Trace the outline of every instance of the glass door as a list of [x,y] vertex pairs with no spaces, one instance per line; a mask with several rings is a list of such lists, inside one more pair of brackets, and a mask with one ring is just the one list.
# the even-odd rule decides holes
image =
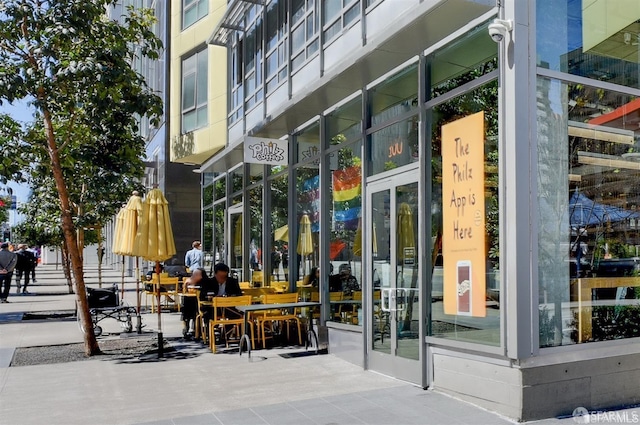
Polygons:
[[368,236],[367,245],[369,260],[370,304],[368,334],[369,335],[368,364],[369,368],[394,377],[421,385],[422,381],[421,343],[422,339],[421,281],[418,246],[419,188],[417,180],[417,173],[410,173],[367,185]]

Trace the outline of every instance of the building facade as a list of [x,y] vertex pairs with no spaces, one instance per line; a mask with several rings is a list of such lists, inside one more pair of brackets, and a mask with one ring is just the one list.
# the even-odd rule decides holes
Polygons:
[[[200,189],[200,176],[194,172],[196,163],[179,163],[174,154],[176,150],[171,138],[172,130],[180,121],[172,121],[170,106],[176,102],[171,100],[176,96],[171,90],[172,75],[181,73],[171,69],[173,47],[171,34],[175,34],[175,28],[181,28],[173,22],[180,19],[180,10],[170,10],[171,3],[158,0],[124,0],[113,5],[108,14],[114,19],[124,20],[128,7],[147,8],[153,11],[156,19],[152,32],[161,40],[164,47],[160,53],[160,57],[156,60],[139,56],[133,66],[144,77],[147,84],[163,101],[164,111],[158,127],[151,125],[148,118],[144,117],[140,120],[140,133],[147,140],[145,164],[146,169],[143,183],[148,190],[156,186],[162,191],[169,202],[169,209],[177,253],[168,263],[184,264],[184,255],[191,247],[193,240],[200,238],[200,220],[201,212]],[[115,265],[120,264],[120,259],[108,251],[108,262]],[[113,240],[110,236],[114,229],[113,224],[106,229],[106,241]],[[130,259],[127,269],[133,270],[133,263]]]
[[201,166],[205,238],[217,260],[228,262],[240,279],[258,285],[285,285],[295,291],[316,268],[320,269],[321,330],[326,330],[329,352],[369,369],[456,396],[520,420],[570,414],[578,407],[595,409],[640,403],[640,290],[638,157],[640,129],[639,5],[636,1],[558,0],[231,0],[208,42],[227,49],[227,145]]

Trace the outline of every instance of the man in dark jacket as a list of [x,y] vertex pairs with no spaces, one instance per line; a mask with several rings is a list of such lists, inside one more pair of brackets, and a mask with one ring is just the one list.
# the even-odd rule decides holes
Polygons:
[[16,272],[16,277],[17,293],[19,294],[21,290],[21,280],[24,275],[24,284],[22,287],[22,294],[28,294],[27,288],[30,282],[30,278],[32,274],[32,270],[35,268],[37,260],[34,254],[26,249],[29,247],[25,244],[19,244],[17,253],[17,263],[15,268]]
[[17,255],[9,250],[9,245],[7,242],[3,242],[0,246],[0,302],[5,303],[9,302],[7,299],[10,291],[12,276],[17,260]]

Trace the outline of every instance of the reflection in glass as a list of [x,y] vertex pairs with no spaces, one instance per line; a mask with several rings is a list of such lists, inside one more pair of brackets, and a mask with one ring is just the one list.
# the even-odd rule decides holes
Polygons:
[[389,312],[384,310],[382,305],[388,306],[390,301],[389,295],[393,277],[393,270],[391,262],[391,194],[389,190],[371,194],[372,223],[368,230],[372,232],[375,226],[377,241],[378,255],[373,259],[372,266],[373,285],[369,286],[372,293],[373,303],[372,318],[373,330],[372,349],[383,353],[391,354],[391,329]]
[[640,49],[640,3],[633,1],[612,1],[600,0],[586,1],[564,0],[536,0],[537,52],[538,66],[554,70],[639,89],[640,65],[639,57]]
[[361,309],[362,257],[366,251],[362,246],[362,184],[361,141],[344,147],[329,154],[329,160],[332,182],[329,195],[332,201],[329,205],[329,214],[331,218],[330,241],[330,270],[323,275],[329,276],[330,292],[335,293],[341,293],[342,301],[352,299],[357,301],[352,304],[346,303],[333,303],[331,319],[352,324],[361,324]]
[[418,134],[418,125],[419,119],[417,115],[406,120],[393,124],[378,131],[369,136],[371,154],[369,172],[373,175],[387,171],[418,161],[419,157]]
[[227,263],[226,243],[225,238],[226,232],[224,231],[225,227],[225,212],[226,206],[225,202],[214,204],[214,227],[213,244],[214,264],[220,262]]
[[357,98],[338,108],[327,115],[326,120],[327,136],[331,145],[353,141],[361,137],[362,107],[361,97],[359,95]]
[[244,177],[243,178],[244,167],[241,165],[233,170],[231,173],[231,177],[232,193],[235,193],[243,189]]
[[544,347],[640,336],[640,268],[639,249],[640,191],[637,184],[640,174],[640,157],[638,143],[640,139],[640,100],[634,96],[579,84],[570,84],[538,78],[538,191],[540,223],[539,238],[539,309],[540,345]]
[[219,200],[226,197],[226,175],[214,182],[214,184],[215,200]]
[[271,181],[271,233],[272,237],[271,258],[271,266],[272,280],[281,281],[288,281],[288,258],[284,259],[284,252],[286,248],[288,256],[289,237],[288,220],[289,213],[288,208],[288,176],[284,175]]
[[243,259],[244,255],[243,238],[243,213],[238,213],[236,214],[230,214],[229,224],[231,251],[230,259],[231,260],[229,265],[233,274],[238,276],[239,281],[244,281],[243,274]]
[[264,165],[260,164],[249,164],[249,185],[261,181],[264,175]]
[[264,286],[263,266],[262,239],[262,219],[263,213],[262,209],[263,191],[263,186],[259,185],[249,191],[248,196],[250,220],[249,255],[249,267],[252,273],[251,283],[255,286]]
[[213,208],[208,208],[204,209],[203,216],[203,235],[202,248],[204,253],[209,253],[212,251],[213,239]]
[[429,73],[429,99],[433,99],[494,70],[498,70],[497,51],[498,46],[487,34],[487,24],[483,24],[467,33],[453,42],[435,52],[427,58]]
[[377,126],[407,112],[417,108],[418,104],[418,70],[417,65],[413,65],[408,68],[393,76],[370,91],[371,126]]
[[[314,157],[318,157],[321,147],[319,129],[319,124],[316,123],[294,136],[294,138],[297,148],[297,158],[298,162],[302,162]],[[319,163],[319,158],[312,163],[317,166]]]
[[299,168],[296,172],[297,205],[296,230],[290,242],[296,246],[289,248],[289,269],[295,269],[297,281],[302,282],[304,276],[308,274],[312,268],[318,266],[319,257],[318,249],[320,225],[320,207],[319,172],[317,168]]
[[[498,127],[497,107],[498,103],[498,84],[496,80],[437,106],[432,109],[432,141],[432,199],[431,203],[432,223],[431,241],[433,250],[431,256],[433,260],[431,303],[432,301],[431,334],[438,337],[474,342],[490,345],[500,345],[500,297],[499,264],[500,251],[499,242],[498,149],[497,143]],[[449,200],[442,192],[442,183],[443,173],[447,171],[442,169],[442,144],[441,133],[443,125],[475,113],[483,110],[485,114],[485,207],[487,248],[486,253],[486,317],[475,317],[445,314],[443,303],[443,265],[446,260],[442,255],[442,228],[443,224],[442,203]]]
[[214,186],[212,185],[208,185],[203,188],[202,201],[202,202],[204,206],[208,206],[213,203],[213,198]]

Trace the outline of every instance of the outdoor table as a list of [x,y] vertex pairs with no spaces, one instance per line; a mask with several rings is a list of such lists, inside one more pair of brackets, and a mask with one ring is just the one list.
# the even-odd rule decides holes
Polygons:
[[[242,355],[243,349],[243,342],[246,342],[248,357],[250,360],[251,356],[251,344],[249,335],[247,333],[249,313],[259,311],[283,309],[293,308],[314,307],[320,306],[320,302],[298,302],[294,303],[270,304],[258,304],[235,306],[238,311],[242,312],[244,317],[243,330],[242,329],[243,334],[240,340],[239,347],[239,354]],[[317,335],[313,327],[311,308],[309,308],[309,314],[307,328],[307,341],[305,346],[307,350],[310,345],[310,340],[312,337],[315,344],[316,354],[318,351],[318,342]]]

